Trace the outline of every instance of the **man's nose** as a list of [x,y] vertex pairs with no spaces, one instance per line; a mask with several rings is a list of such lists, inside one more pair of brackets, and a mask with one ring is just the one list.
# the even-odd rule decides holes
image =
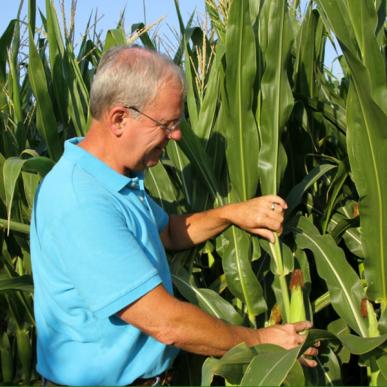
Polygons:
[[168,139],[176,141],[179,141],[182,137],[182,133],[180,128],[177,128],[174,130],[168,135]]

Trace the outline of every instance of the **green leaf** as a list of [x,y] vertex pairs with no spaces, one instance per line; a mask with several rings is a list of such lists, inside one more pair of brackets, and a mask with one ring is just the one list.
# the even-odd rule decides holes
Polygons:
[[329,347],[319,348],[319,356],[315,357],[318,364],[316,368],[323,374],[324,385],[338,385],[340,386],[344,384],[342,380],[340,364],[338,360],[337,356],[333,350]]
[[376,359],[376,362],[379,368],[379,369],[385,380],[387,380],[387,355],[386,353]]
[[12,221],[13,220],[10,221],[6,219],[1,219],[0,217],[0,227],[8,230],[19,232],[24,234],[29,235],[30,229],[29,225],[18,222]]
[[[7,65],[8,51],[11,44],[14,33],[15,27],[17,20],[11,20],[2,36],[0,38],[0,90],[3,90],[5,83],[7,79],[7,71],[6,73]],[[1,92],[0,95],[0,105],[1,109],[7,106],[7,99],[5,93]]]
[[294,101],[287,74],[287,66],[290,50],[292,38],[292,32],[290,28],[286,2],[282,1],[276,1],[272,2],[267,2],[269,16],[267,21],[268,35],[268,45],[264,53],[266,65],[261,84],[260,129],[260,140],[261,146],[259,156],[259,161],[260,181],[262,194],[277,194],[279,189],[280,183],[286,167],[287,161],[287,157],[281,142],[281,136],[292,111]]
[[255,356],[248,366],[240,384],[242,386],[277,386],[281,385],[294,365],[300,352],[301,346],[288,350],[282,349],[271,352],[266,352]]
[[14,291],[17,290],[26,292],[31,293],[33,292],[33,285],[32,276],[30,275],[25,275],[21,276],[7,279],[0,279],[0,292]]
[[347,102],[347,140],[348,154],[353,176],[360,199],[360,219],[362,231],[362,239],[366,255],[364,264],[365,268],[365,275],[368,285],[367,292],[368,298],[381,304],[383,312],[387,307],[387,271],[386,267],[387,257],[387,179],[384,171],[387,160],[387,134],[385,125],[387,110],[387,100],[386,75],[385,71],[386,61],[384,51],[379,48],[375,33],[377,25],[377,18],[374,1],[352,3],[342,2],[337,6],[337,2],[330,0],[317,0],[323,12],[324,22],[336,34],[351,72],[351,82]]
[[241,0],[231,2],[226,33],[225,54],[226,63],[225,78],[230,121],[224,131],[227,143],[226,153],[229,176],[232,189],[236,194],[231,194],[232,200],[248,200],[256,194],[258,182],[258,156],[259,148],[257,127],[252,110],[253,96],[252,94],[256,71],[256,50],[253,30],[250,21],[249,0]]
[[317,40],[315,34],[322,33],[322,29],[318,29],[319,23],[321,23],[318,13],[312,8],[312,4],[310,2],[303,18],[295,45],[297,50],[296,55],[296,59],[294,67],[294,75],[296,86],[296,94],[305,97],[315,97],[318,84],[315,75],[316,68],[318,67],[317,54],[320,48],[316,44]]
[[249,364],[251,360],[256,353],[254,349],[248,347],[244,342],[227,351],[220,359],[211,358],[207,358],[202,367],[202,379],[201,386],[208,386],[211,384],[214,375],[219,375],[225,378],[230,383],[235,385],[239,384],[243,376],[244,367]]
[[3,167],[3,174],[5,191],[7,212],[7,216],[9,223],[11,219],[11,213],[13,200],[18,179],[22,170],[30,172],[38,172],[43,176],[53,167],[54,163],[53,161],[47,158],[38,156],[27,159],[23,159],[16,157],[12,157],[5,160]]
[[287,205],[288,203],[288,208],[286,214],[288,218],[296,208],[301,201],[303,196],[307,190],[329,171],[337,167],[337,166],[330,164],[321,164],[314,168],[303,178],[301,182],[294,186],[289,193],[286,199]]
[[365,274],[368,284],[367,294],[371,300],[381,303],[384,310],[387,306],[387,200],[386,196],[387,188],[387,180],[384,170],[387,160],[385,149],[387,149],[387,132],[380,127],[381,123],[386,121],[387,117],[382,112],[373,102],[364,98],[364,90],[351,87],[348,98],[348,129],[347,136],[349,156],[353,175],[360,197],[360,223],[362,231],[361,237],[365,251]]
[[16,336],[17,352],[21,367],[21,378],[25,385],[29,385],[31,380],[31,375],[34,368],[33,359],[33,344],[30,338],[30,332],[26,329],[16,329]]
[[213,128],[215,123],[218,104],[217,102],[220,96],[220,89],[219,91],[220,83],[224,83],[224,72],[222,60],[224,56],[224,47],[218,43],[216,48],[215,57],[212,62],[211,67],[208,74],[208,78],[206,84],[205,94],[198,113],[198,120],[196,126],[193,128],[197,136],[207,144],[205,149],[208,149],[208,142],[213,132]]
[[111,48],[113,47],[127,44],[126,37],[124,32],[123,29],[119,28],[120,29],[112,29],[108,30],[106,35],[104,49],[105,52]]
[[331,304],[338,314],[345,320],[347,324],[359,334],[365,338],[368,334],[368,327],[367,320],[361,314],[360,308],[361,300],[366,296],[358,277],[352,268],[347,262],[343,251],[335,243],[333,239],[330,235],[326,235],[322,236],[309,220],[303,217],[299,217],[295,232],[295,238],[298,248],[308,249],[313,252],[317,267],[318,274],[326,281],[330,294]]
[[211,164],[209,158],[198,139],[193,132],[189,125],[184,121],[181,126],[183,134],[182,140],[178,144],[188,157],[199,176],[206,185],[207,190],[210,192],[214,200],[217,200],[219,206],[223,201],[220,195],[217,180],[211,168]]
[[233,306],[213,290],[204,288],[198,288],[185,278],[181,275],[172,275],[173,281],[178,290],[185,298],[193,304],[198,306],[214,317],[221,319],[235,325],[241,325],[243,321],[241,316],[236,311]]
[[31,29],[31,30],[34,37],[35,32],[36,22],[36,0],[28,0],[28,19]]
[[264,312],[267,308],[265,300],[263,296],[263,290],[252,269],[249,258],[251,253],[251,247],[249,237],[247,233],[233,226],[226,230],[223,235],[230,241],[226,247],[222,255],[222,263],[228,287],[233,294],[245,303],[250,321],[254,327],[256,316]]
[[35,45],[31,31],[29,31],[29,57],[28,76],[32,91],[36,99],[37,107],[37,126],[46,143],[50,157],[54,160],[58,160],[63,151],[63,143],[61,137],[58,132],[58,128],[56,119],[48,88],[48,84],[43,64]]
[[161,161],[155,166],[146,170],[145,177],[145,185],[153,197],[164,210],[168,213],[176,213],[176,206],[178,201],[177,194],[172,181]]
[[168,155],[174,165],[180,179],[180,189],[187,203],[192,210],[192,192],[191,185],[193,184],[192,175],[192,164],[187,156],[176,142],[168,142],[167,149]]
[[308,348],[314,345],[314,343],[319,342],[317,341],[323,342],[327,342],[332,346],[336,348],[336,349],[340,347],[340,343],[337,337],[332,333],[328,331],[320,329],[311,329],[308,331],[308,335],[303,345],[302,346],[301,353],[302,353]]
[[289,372],[285,379],[283,384],[287,386],[304,386],[305,384],[305,379],[302,367],[300,363],[301,362],[296,361],[293,367]]
[[72,47],[69,45],[65,51],[65,55],[63,59],[63,69],[64,75],[67,80],[66,85],[68,92],[68,111],[73,123],[76,132],[78,136],[84,136],[88,126],[88,106],[89,94],[84,80],[82,76],[78,61],[75,57]]
[[[149,32],[145,32],[140,35],[140,39],[144,46],[145,47],[150,48],[148,49],[156,50],[155,44],[154,43],[151,39],[148,33]],[[131,29],[132,33],[133,33],[137,30],[144,30],[146,27],[144,23],[134,23],[136,24],[132,24]]]
[[2,383],[11,385],[12,380],[14,372],[14,363],[13,358],[12,349],[9,336],[6,332],[2,332],[0,336],[0,359],[2,379]]
[[371,351],[385,343],[387,339],[387,334],[378,337],[366,338],[357,336],[350,334],[343,334],[338,336],[343,345],[347,347],[351,353],[358,355],[362,355],[367,353]]

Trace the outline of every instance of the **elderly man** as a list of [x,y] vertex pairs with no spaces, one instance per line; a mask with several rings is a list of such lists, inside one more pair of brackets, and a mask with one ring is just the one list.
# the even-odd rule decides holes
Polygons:
[[[274,232],[281,230],[286,203],[279,196],[266,196],[200,213],[183,216],[167,215],[147,194],[144,188],[143,170],[157,164],[168,141],[177,141],[182,137],[179,128],[184,90],[183,77],[178,67],[162,55],[139,47],[117,47],[107,52],[101,61],[92,84],[90,105],[92,122],[85,138],[75,138],[66,142],[63,156],[42,183],[36,196],[31,227],[31,245],[35,292],[35,312],[38,335],[37,345],[38,371],[50,384],[73,385],[106,385],[151,384],[170,367],[179,349],[205,355],[220,356],[236,344],[245,342],[249,345],[272,343],[291,349],[303,342],[305,337],[297,333],[312,326],[308,321],[256,330],[238,326],[232,326],[207,314],[195,306],[177,299],[173,295],[171,277],[164,248],[174,250],[189,248],[214,236],[232,224],[271,240]],[[308,353],[317,354],[313,347]],[[308,365],[315,365],[312,359]]]

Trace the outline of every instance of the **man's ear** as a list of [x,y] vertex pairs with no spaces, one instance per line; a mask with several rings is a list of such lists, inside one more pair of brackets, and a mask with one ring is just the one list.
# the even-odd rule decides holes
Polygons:
[[109,125],[113,134],[117,137],[121,136],[125,128],[126,122],[128,119],[128,113],[126,108],[120,107],[115,107],[111,109],[110,110],[108,114]]

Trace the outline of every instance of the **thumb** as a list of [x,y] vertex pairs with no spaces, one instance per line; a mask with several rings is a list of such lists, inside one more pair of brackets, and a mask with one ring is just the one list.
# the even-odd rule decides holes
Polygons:
[[308,321],[302,321],[300,322],[294,323],[294,325],[296,332],[301,332],[307,329],[313,328],[311,327],[313,326],[312,322]]
[[253,229],[252,232],[268,240],[269,242],[274,243],[275,241],[274,235],[272,231],[268,229],[264,228],[256,228],[258,229]]

